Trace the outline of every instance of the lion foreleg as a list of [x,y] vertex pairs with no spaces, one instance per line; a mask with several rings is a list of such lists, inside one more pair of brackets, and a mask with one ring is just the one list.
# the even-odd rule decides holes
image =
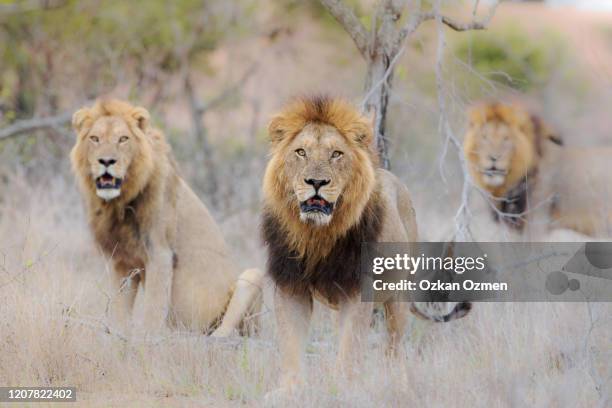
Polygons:
[[237,280],[235,289],[220,326],[213,332],[212,337],[225,337],[230,335],[238,326],[249,310],[251,310],[255,300],[262,292],[262,288],[264,277],[264,272],[258,269],[248,269],[241,274]]
[[405,333],[408,319],[409,309],[408,304],[404,302],[399,302],[394,300],[390,300],[384,303],[385,310],[385,314],[388,337],[387,355],[394,356],[398,353],[404,333]]
[[337,367],[340,374],[349,378],[353,377],[356,373],[357,356],[362,356],[367,344],[367,335],[370,325],[370,320],[373,310],[373,303],[369,302],[362,302],[359,295],[339,304],[339,320],[338,318],[340,340]]
[[297,295],[288,294],[276,287],[274,300],[278,338],[280,348],[281,360],[281,390],[290,391],[298,387],[303,383],[304,373],[304,361],[305,347],[307,342],[313,304],[312,298],[310,294],[301,296]]
[[138,270],[132,271],[128,271],[124,270],[119,267],[114,267],[111,273],[111,293],[108,311],[109,316],[112,323],[117,329],[126,334],[129,329],[129,324],[134,303],[137,292],[139,280]]
[[148,253],[149,259],[145,268],[144,305],[144,329],[147,334],[153,334],[164,330],[169,311],[173,271],[172,264],[172,252],[169,248],[157,247],[152,247]]

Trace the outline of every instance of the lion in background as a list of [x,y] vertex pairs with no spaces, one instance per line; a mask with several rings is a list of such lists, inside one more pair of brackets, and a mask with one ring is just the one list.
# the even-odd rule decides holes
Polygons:
[[606,186],[610,185],[609,164],[612,159],[612,148],[585,148],[567,147],[562,140],[547,123],[517,104],[483,103],[472,108],[469,112],[469,123],[464,143],[464,153],[470,174],[477,187],[486,193],[494,219],[522,232],[528,220],[532,231],[539,231],[543,233],[551,228],[569,228],[586,235],[605,235],[609,232],[607,226],[610,219],[610,195]]
[[205,207],[179,175],[169,146],[161,132],[150,125],[150,116],[146,109],[116,100],[99,100],[94,106],[80,109],[73,116],[73,127],[77,135],[76,143],[71,153],[72,166],[86,204],[89,224],[96,242],[112,263],[112,299],[109,306],[110,317],[122,330],[126,330],[139,284],[144,285],[144,327],[147,333],[156,333],[167,325],[207,331],[216,328],[215,335],[223,336],[231,333],[239,324],[259,293],[263,274],[257,269],[248,270],[241,274],[231,259],[218,227]]
[[[264,198],[262,233],[268,252],[268,273],[276,285],[274,300],[282,362],[281,387],[276,393],[286,394],[302,383],[303,356],[315,299],[339,311],[339,343],[338,368],[345,373],[350,373],[353,360],[370,324],[373,303],[361,301],[360,290],[361,285],[360,266],[361,246],[362,242],[416,242],[418,238],[415,213],[408,190],[395,175],[378,167],[377,155],[373,149],[372,124],[348,102],[324,96],[297,99],[274,117],[269,126],[271,156],[265,172],[263,184]],[[383,299],[390,350],[395,350],[404,334],[411,304],[398,301],[396,292]],[[450,303],[441,308],[427,310],[427,305],[412,304],[419,315],[437,321],[448,321],[466,314],[470,307],[468,303]]]

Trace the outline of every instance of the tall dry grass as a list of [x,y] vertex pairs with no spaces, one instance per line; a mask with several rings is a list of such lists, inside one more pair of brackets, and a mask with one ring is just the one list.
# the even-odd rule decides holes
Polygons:
[[[78,406],[263,406],[265,393],[277,386],[280,356],[275,344],[273,316],[269,306],[264,310],[262,332],[255,338],[215,342],[192,333],[175,333],[152,342],[126,341],[113,330],[105,315],[108,265],[89,237],[79,199],[72,184],[60,181],[33,186],[16,176],[4,190],[0,202],[0,386],[76,386]],[[384,334],[379,321],[370,333],[370,349],[367,355],[354,357],[362,360],[359,379],[347,385],[333,376],[337,347],[332,313],[318,306],[308,348],[308,386],[293,402],[298,406],[524,407],[606,407],[610,402],[612,325],[610,304],[533,303],[529,304],[477,304],[473,313],[464,319],[448,324],[430,325],[420,321],[412,322],[404,343],[405,356],[397,360],[385,359],[382,349]],[[256,225],[254,214],[245,214],[241,220],[229,219],[221,224],[238,256],[262,265],[262,248],[251,242]],[[243,235],[236,227],[243,224]],[[265,297],[269,305],[269,287]]]

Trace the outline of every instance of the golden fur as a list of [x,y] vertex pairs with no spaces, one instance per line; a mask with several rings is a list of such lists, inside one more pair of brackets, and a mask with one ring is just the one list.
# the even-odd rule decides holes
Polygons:
[[[543,143],[547,138],[559,144],[559,140],[546,124],[532,116],[523,108],[517,105],[512,105],[497,103],[491,103],[472,108],[469,114],[469,125],[464,144],[464,150],[472,177],[478,186],[486,190],[495,197],[502,197],[522,179],[535,170],[542,155]],[[490,185],[484,179],[481,161],[491,154],[497,154],[495,145],[483,143],[485,139],[493,139],[498,142],[507,137],[513,147],[502,153],[503,157],[498,159],[506,162],[508,171],[502,184],[497,186]]]
[[[611,216],[609,205],[611,195],[607,186],[612,181],[607,167],[612,160],[612,149],[603,147],[590,148],[562,147],[554,146],[564,144],[550,126],[518,105],[495,103],[487,103],[472,108],[469,113],[469,125],[464,144],[464,152],[470,173],[477,186],[487,192],[496,209],[493,213],[496,219],[501,218],[512,226],[522,228],[525,220],[537,218],[537,222],[529,229],[532,237],[541,237],[549,228],[568,228],[588,235],[609,236]],[[493,166],[506,172],[503,176],[499,174],[488,175],[487,170]],[[490,156],[498,156],[494,163],[490,160]],[[507,219],[502,213],[509,213]]]
[[609,166],[612,161],[612,148],[604,146],[583,148],[575,147],[565,147],[554,160],[542,167],[541,176],[543,187],[547,187],[547,195],[555,197],[551,206],[550,217],[550,227],[570,229],[586,235],[601,237],[612,237],[612,231],[612,177]]
[[[144,284],[145,329],[150,332],[162,330],[165,322],[198,330],[207,330],[218,323],[228,309],[218,334],[227,335],[232,331],[252,301],[255,286],[260,284],[261,272],[254,270],[246,271],[237,285],[239,274],[228,253],[219,230],[207,210],[178,174],[170,149],[162,133],[149,125],[149,113],[144,109],[118,100],[102,100],[76,112],[73,117],[73,126],[78,138],[71,153],[72,166],[86,203],[89,223],[96,242],[113,264],[111,305],[109,311],[113,320],[126,330],[138,285]],[[244,287],[244,281],[255,284],[252,288]]]
[[520,106],[500,103],[487,103],[472,108],[469,113],[469,124],[464,143],[464,152],[471,176],[477,186],[488,193],[497,211],[493,213],[496,218],[500,217],[514,227],[522,228],[528,201],[527,192],[535,187],[537,174],[542,160],[547,153],[552,142],[556,144],[562,143],[547,124]]
[[[372,311],[372,303],[361,301],[359,263],[362,242],[417,242],[416,218],[408,190],[394,175],[377,167],[377,159],[372,147],[371,123],[348,102],[323,96],[297,99],[279,112],[270,123],[271,156],[264,177],[264,216],[262,230],[268,249],[268,273],[276,284],[275,307],[283,367],[281,386],[270,398],[290,392],[301,383],[302,357],[311,316],[313,298],[339,310],[339,330],[340,340],[338,369],[350,375],[356,349],[367,336],[363,331],[368,329]],[[390,294],[380,299],[385,308],[390,350],[394,351],[404,332],[410,305],[405,302],[397,302],[396,294]],[[309,203],[315,197],[319,205],[333,208],[328,213],[310,210]],[[465,305],[460,304],[450,314],[456,317],[464,315]]]
[[[271,155],[264,178],[263,186],[266,205],[278,218],[289,234],[290,245],[302,256],[306,253],[315,260],[324,258],[334,242],[359,220],[376,185],[375,171],[378,157],[371,147],[372,135],[371,126],[367,119],[363,117],[347,102],[339,99],[330,100],[301,98],[288,105],[271,120],[268,130],[272,144]],[[287,199],[293,195],[291,178],[295,176],[286,172],[287,166],[287,149],[301,131],[313,124],[327,125],[337,129],[350,153],[352,164],[350,174],[342,173],[337,174],[339,184],[344,185],[342,203],[337,206],[334,216],[334,222],[325,227],[314,230],[300,220],[298,201]]]

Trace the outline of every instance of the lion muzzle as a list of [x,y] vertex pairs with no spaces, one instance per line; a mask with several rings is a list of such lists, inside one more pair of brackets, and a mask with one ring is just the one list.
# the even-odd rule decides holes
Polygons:
[[95,178],[96,194],[101,198],[107,201],[114,199],[120,195],[121,187],[123,179],[115,176],[109,166],[104,166],[102,174]]
[[300,209],[302,213],[317,212],[321,213],[328,216],[332,214],[334,206],[334,203],[329,202],[323,198],[318,195],[316,195],[300,203]]
[[506,177],[508,173],[506,170],[499,169],[493,166],[494,167],[487,168],[480,171],[483,176],[483,181],[487,184],[494,187],[499,186],[504,184]]

